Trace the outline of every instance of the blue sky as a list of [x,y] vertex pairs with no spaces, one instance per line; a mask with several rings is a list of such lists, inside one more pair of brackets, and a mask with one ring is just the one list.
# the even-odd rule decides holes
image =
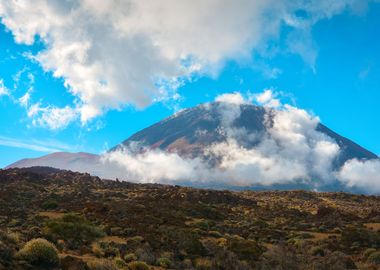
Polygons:
[[[282,93],[294,100],[297,106],[308,110],[319,116],[323,123],[340,134],[349,138],[377,154],[380,154],[380,127],[379,123],[380,111],[380,17],[380,3],[370,2],[367,7],[338,8],[331,14],[320,14],[318,9],[303,6],[287,10],[307,26],[300,27],[287,21],[266,30],[268,17],[250,18],[249,22],[253,21],[260,26],[259,30],[248,24],[240,36],[225,32],[229,25],[220,28],[210,28],[211,33],[223,34],[230,39],[222,40],[230,47],[223,47],[207,38],[197,27],[189,27],[189,32],[200,35],[193,40],[187,37],[190,48],[173,38],[178,34],[172,27],[168,27],[170,45],[160,42],[162,51],[158,54],[155,48],[140,39],[127,40],[111,39],[110,56],[102,58],[90,55],[93,51],[84,49],[87,40],[79,39],[67,40],[68,29],[59,27],[44,28],[33,29],[20,10],[4,3],[0,3],[0,13],[3,19],[0,29],[0,88],[4,90],[0,97],[0,168],[22,158],[40,156],[53,151],[81,151],[99,153],[119,143],[135,132],[168,116],[177,110],[213,100],[220,94],[237,91],[244,93],[259,92],[269,88]],[[131,66],[156,76],[162,75],[179,80],[180,85],[160,86],[162,91],[151,91],[151,85],[144,80],[132,80],[142,74],[130,70]],[[86,77],[76,77],[78,70],[92,75],[122,64],[123,72],[132,74],[126,83],[113,73],[98,79],[98,91],[92,92],[90,76],[86,85]],[[87,63],[94,69],[82,71],[87,62],[74,53],[73,60],[64,54],[54,57],[77,42],[83,41],[75,51],[84,51],[95,59]],[[177,53],[177,49],[188,55],[180,61],[185,68],[187,60],[195,71],[182,70],[170,56]],[[150,39],[161,40],[156,29],[135,27]],[[90,41],[100,41],[104,47],[110,44],[104,42],[107,37],[102,31],[99,36],[89,32]],[[89,20],[78,26],[84,33],[99,23]],[[88,110],[82,109],[88,105],[100,110],[88,117]],[[140,51],[130,55],[121,49],[129,45],[129,51],[134,51],[133,43]],[[64,12],[65,6],[59,6],[46,12]],[[58,117],[46,117],[54,114],[54,108],[67,109],[58,113]],[[31,21],[39,12],[28,9]],[[74,70],[67,64],[74,66],[78,60],[82,68]],[[26,103],[20,100],[27,92],[30,96]],[[256,33],[245,40],[245,31]],[[146,65],[138,66],[135,61],[146,61]],[[35,57],[49,51],[47,58]],[[154,68],[150,68],[150,62],[154,57]],[[108,54],[105,50],[97,48],[98,52]],[[27,32],[36,39],[30,41]],[[97,63],[98,70],[92,67],[93,62]],[[193,41],[205,40],[201,45]],[[60,61],[60,56],[68,61]],[[65,43],[58,39],[65,38]],[[141,53],[149,59],[142,58]],[[241,46],[245,42],[250,44]]]

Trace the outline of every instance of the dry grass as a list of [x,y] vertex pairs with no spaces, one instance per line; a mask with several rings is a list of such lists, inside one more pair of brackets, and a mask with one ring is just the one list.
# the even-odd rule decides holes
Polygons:
[[106,236],[102,238],[98,241],[101,242],[105,242],[110,243],[112,242],[118,244],[123,244],[127,243],[127,239],[125,238],[124,238],[117,236]]
[[47,211],[42,211],[37,214],[42,217],[46,217],[52,219],[56,219],[61,218],[66,214],[61,212]]
[[364,225],[365,227],[374,231],[380,231],[380,223],[365,223]]

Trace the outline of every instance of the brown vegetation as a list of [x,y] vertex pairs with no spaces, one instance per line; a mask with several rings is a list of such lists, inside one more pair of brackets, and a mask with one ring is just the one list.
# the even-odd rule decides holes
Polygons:
[[[379,269],[380,235],[380,197],[356,195],[341,193],[321,193],[302,191],[272,191],[258,192],[248,191],[240,192],[207,190],[151,184],[135,184],[124,182],[102,180],[88,175],[66,171],[41,174],[18,169],[0,170],[0,269],[26,269],[36,267],[51,269],[135,269],[208,269],[212,270],[281,269]],[[57,251],[59,259],[54,256]]]

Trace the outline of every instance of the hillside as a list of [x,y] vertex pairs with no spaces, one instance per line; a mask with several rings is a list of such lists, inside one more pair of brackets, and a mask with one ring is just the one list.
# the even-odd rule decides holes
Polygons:
[[[189,269],[240,269],[379,269],[380,247],[380,197],[335,193],[320,193],[301,191],[267,191],[263,192],[245,191],[239,192],[211,190],[153,184],[138,184],[105,180],[85,174],[42,168],[35,168],[31,170],[19,169],[0,170],[0,269]],[[57,247],[60,262],[50,259],[54,252],[36,256],[25,256],[25,247],[19,252],[26,242],[36,238],[45,238]]]

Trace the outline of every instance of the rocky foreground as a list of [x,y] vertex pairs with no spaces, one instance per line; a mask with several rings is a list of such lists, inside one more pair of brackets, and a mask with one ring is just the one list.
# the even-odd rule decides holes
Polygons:
[[254,269],[339,269],[380,269],[380,197],[356,195],[341,193],[321,193],[301,191],[239,192],[207,190],[152,184],[140,184],[103,180],[89,175],[46,168],[0,170],[0,269],[132,269],[197,269],[201,270],[216,269],[235,270]]

